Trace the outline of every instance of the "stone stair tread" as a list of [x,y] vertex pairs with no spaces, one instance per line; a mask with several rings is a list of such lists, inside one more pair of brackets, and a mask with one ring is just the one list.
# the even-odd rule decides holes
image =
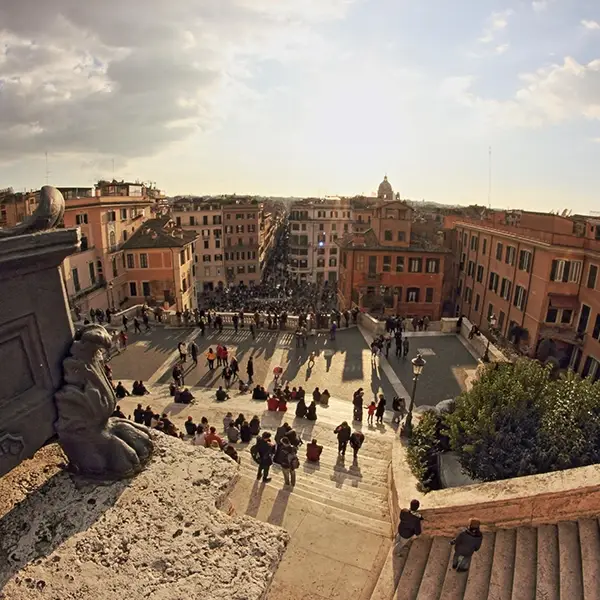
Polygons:
[[[417,596],[417,600],[439,600],[439,596],[440,592],[449,570],[451,551],[450,538],[436,537],[433,541],[421,583],[418,590]],[[457,575],[450,568],[452,577]]]
[[[473,555],[470,568],[467,573],[459,574],[465,579],[464,600],[481,600],[488,597],[490,579],[491,575],[494,553],[496,532],[484,532],[481,549]],[[451,600],[451,598],[446,599]]]
[[515,564],[514,569],[511,600],[535,600],[536,596],[537,531],[532,527],[524,527],[517,528],[516,537]]
[[560,570],[560,598],[583,598],[582,564],[578,526],[576,522],[560,522],[558,526],[559,560]]
[[600,600],[600,529],[598,520],[593,518],[583,518],[578,521],[582,561],[583,581],[584,591],[583,596],[584,600]]
[[408,550],[408,556],[401,576],[396,589],[395,600],[416,600],[428,559],[433,539],[421,536],[412,542]]
[[513,575],[515,560],[516,538],[516,530],[512,529],[501,529],[496,532],[491,574],[488,595],[488,600],[510,600],[512,592]]
[[536,587],[537,597],[546,600],[560,600],[560,593],[559,572],[560,566],[558,540],[558,533],[556,525],[540,525],[537,529],[537,554]]
[[[370,506],[374,506],[387,514],[389,509],[388,508],[387,496],[384,494],[377,494],[369,490],[363,489],[360,484],[356,487],[349,485],[343,485],[343,480],[340,480],[341,485],[336,481],[324,478],[315,478],[312,473],[308,472],[308,478],[301,468],[297,472],[297,485],[304,487],[309,486],[315,493],[319,492],[328,495],[335,493],[354,501],[363,503]],[[242,471],[252,474],[256,474],[257,470],[257,463],[244,461],[240,464]],[[280,467],[274,464],[270,472],[281,473]]]
[[[294,490],[290,492],[290,496],[302,501],[305,510],[312,513],[331,516],[341,521],[386,537],[390,537],[391,533],[391,526],[388,519],[379,519],[372,516],[364,516],[353,511],[337,507],[333,507],[325,503],[317,497],[309,497]],[[276,492],[281,492],[283,482],[276,481],[265,484],[260,484]],[[256,482],[255,478],[242,473],[239,478],[248,486],[253,486]]]
[[393,597],[407,559],[408,552],[399,552],[395,551],[394,543],[392,543],[374,590],[371,595],[370,600],[391,600]]

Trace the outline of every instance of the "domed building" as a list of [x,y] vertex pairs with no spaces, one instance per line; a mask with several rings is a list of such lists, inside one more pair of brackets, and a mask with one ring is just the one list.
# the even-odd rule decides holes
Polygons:
[[394,197],[393,190],[391,185],[388,180],[387,175],[386,175],[383,180],[379,186],[377,195],[378,199],[388,201],[393,201]]

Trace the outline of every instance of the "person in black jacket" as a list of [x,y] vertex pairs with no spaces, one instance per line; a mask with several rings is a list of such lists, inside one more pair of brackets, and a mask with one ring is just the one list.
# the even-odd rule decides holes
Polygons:
[[344,422],[337,427],[333,432],[337,435],[338,441],[338,454],[345,455],[347,445],[352,433],[352,431],[347,422]]
[[273,456],[275,448],[271,440],[271,434],[268,432],[264,432],[260,438],[258,438],[256,451],[257,451],[259,466],[258,464],[257,480],[263,479],[262,480],[265,484],[272,480],[268,476],[270,468],[273,463]]
[[452,564],[452,568],[460,572],[468,570],[472,556],[476,552],[481,548],[482,542],[482,534],[480,528],[480,524],[479,520],[472,518],[470,520],[468,528],[464,528],[450,543],[455,546],[454,555]]
[[405,508],[401,510],[395,549],[396,552],[400,551],[412,538],[420,535],[422,530],[421,527],[421,522],[423,518],[418,511],[420,504],[418,500],[413,499],[410,503],[410,509]]

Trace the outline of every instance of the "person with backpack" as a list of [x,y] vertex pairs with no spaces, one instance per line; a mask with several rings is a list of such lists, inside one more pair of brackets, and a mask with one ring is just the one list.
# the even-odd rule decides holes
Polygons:
[[250,449],[251,456],[258,465],[257,477],[257,481],[262,478],[263,483],[268,483],[272,479],[268,477],[270,468],[273,463],[273,455],[275,451],[275,447],[271,440],[271,434],[268,432],[264,432],[255,445]]
[[354,461],[358,461],[357,460],[358,453],[364,442],[365,437],[363,433],[358,431],[354,431],[350,437],[349,441],[350,445],[353,449]]
[[480,549],[482,544],[482,534],[480,528],[480,523],[478,519],[470,519],[468,528],[464,528],[450,543],[454,548],[454,555],[451,567],[459,572],[463,572],[468,570],[471,562],[472,555]]
[[337,435],[338,441],[338,454],[345,455],[345,453],[349,439],[350,439],[352,432],[347,422],[343,421],[333,432]]
[[424,519],[418,511],[420,504],[419,500],[413,499],[410,503],[410,509],[403,508],[400,513],[400,517],[395,547],[394,548],[395,552],[399,552],[413,537],[417,537],[422,533],[421,522]]
[[294,487],[296,483],[296,469],[300,466],[296,448],[292,446],[288,438],[284,436],[281,440],[278,452],[280,455],[280,462],[284,478],[284,485]]

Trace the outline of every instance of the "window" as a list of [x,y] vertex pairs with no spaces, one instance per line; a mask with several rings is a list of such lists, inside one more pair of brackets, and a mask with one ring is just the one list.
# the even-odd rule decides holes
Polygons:
[[502,311],[500,311],[500,312],[497,325],[497,328],[501,333],[503,329],[506,316],[504,312]]
[[237,268],[237,273],[240,274],[244,274],[245,272],[245,266],[243,265],[238,265]]
[[243,234],[244,232],[244,225],[237,225],[236,228],[236,234]]
[[390,230],[385,230],[384,235],[384,240],[387,241],[393,241],[393,232]]
[[438,259],[427,259],[426,264],[426,271],[429,273],[439,273],[440,265],[440,260]]
[[494,307],[490,302],[488,306],[487,317],[488,322],[490,318],[494,313]]
[[523,310],[525,305],[526,291],[522,286],[518,285],[515,288],[514,298],[513,301],[513,305],[520,310]]
[[181,227],[181,218],[182,217],[178,216],[176,218],[176,225],[179,227]]
[[81,240],[80,249],[82,252],[87,250],[89,246],[87,236],[86,236],[82,234],[81,236]]
[[129,286],[130,296],[133,297],[137,297],[137,286],[136,282],[129,282]]
[[186,260],[185,254],[185,250],[181,250],[180,253],[180,265],[184,265]]
[[88,217],[87,213],[76,214],[76,223],[77,225],[88,224]]
[[237,219],[235,220],[240,220],[244,219],[244,214],[242,213],[237,213],[235,217]]
[[570,324],[572,320],[573,314],[573,310],[571,309],[564,309],[562,310],[561,319],[561,324]]
[[597,314],[595,322],[593,331],[592,336],[594,339],[598,340],[600,335],[600,314]]
[[114,211],[108,211],[107,214],[107,222],[112,222],[116,221],[116,212]]
[[391,272],[391,263],[392,257],[390,256],[383,256],[383,272]]
[[465,232],[463,235],[463,245],[465,246],[467,245],[468,237],[467,233]]
[[127,230],[123,230],[123,240],[124,242],[127,241],[128,237],[128,233]]
[[140,267],[143,268],[148,268],[148,256],[146,253],[142,253],[139,255],[140,259]]
[[211,255],[209,254],[204,254],[202,258],[204,263],[209,262],[211,262]]
[[531,266],[532,253],[525,250],[521,250],[519,254],[519,261],[518,268],[523,271],[530,272]]
[[468,265],[467,274],[468,276],[472,277],[474,276],[475,268],[475,264],[473,261],[469,261]]
[[213,216],[213,225],[220,225],[222,222],[221,216]]
[[549,323],[554,323],[557,321],[558,315],[558,309],[552,307],[548,307],[547,313],[546,316],[545,321]]
[[148,282],[142,282],[142,295],[145,297],[149,297],[151,296],[151,292],[150,283]]
[[482,254],[484,254],[485,256],[487,249],[487,238],[484,238],[483,241],[482,250]]
[[248,220],[251,220],[255,218],[255,215],[252,213],[248,213],[246,216]]
[[408,288],[407,291],[406,301],[409,302],[413,302],[415,303],[419,301],[419,288]]
[[120,208],[120,220],[123,221],[127,220],[128,216],[127,210],[126,208],[122,208],[121,210]]
[[225,234],[229,234],[233,233],[233,226],[227,225],[225,227]]
[[[478,312],[480,304],[480,294],[478,294],[477,293],[474,307],[474,311]],[[484,240],[484,247],[485,245],[485,241],[487,240]]]
[[497,243],[496,252],[496,259],[498,260],[502,260],[503,250],[503,244],[501,243]]
[[126,257],[127,264],[127,268],[131,269],[135,268],[134,255],[132,254],[127,254]]
[[473,235],[472,235],[470,239],[470,246],[471,250],[477,250],[478,248],[478,237]]
[[187,280],[184,278],[182,281],[182,289],[183,293],[187,292],[188,286]]
[[497,293],[498,289],[499,279],[499,275],[491,271],[489,279],[489,284],[488,289],[493,291]]
[[214,261],[217,262],[222,262],[223,258],[223,256],[222,254],[218,254],[214,256]]
[[512,246],[507,246],[506,249],[505,262],[510,265],[514,265],[515,261],[516,253],[516,248]]
[[206,277],[210,277],[211,275],[211,268],[209,267],[205,267],[204,270],[204,276]]
[[357,260],[357,269],[362,272],[363,270],[364,272],[365,263],[364,265],[365,259],[364,255],[360,254],[362,255],[358,255]]
[[[425,303],[429,303],[433,302],[434,288],[429,287],[427,289],[426,287],[426,292]],[[470,303],[470,298],[469,301]]]
[[203,248],[205,249],[209,249],[209,244],[210,246],[209,240],[203,240]]
[[422,259],[420,258],[411,258],[409,261],[409,272],[414,273],[421,272],[422,270]]
[[190,226],[194,226],[196,224],[195,222],[195,218],[194,216],[190,216],[189,219],[189,224]]
[[584,367],[582,373],[582,377],[586,378],[587,377],[591,377],[595,382],[598,378],[599,374],[599,364],[597,360],[590,356],[588,356],[585,362]]
[[226,220],[230,220],[231,219],[231,215],[232,214],[228,213],[226,215]]
[[482,265],[478,265],[477,267],[477,271],[476,278],[477,282],[481,283],[483,282],[484,274],[484,268]]
[[256,273],[256,265],[248,265],[248,273]]
[[502,281],[501,287],[500,296],[506,300],[509,300],[510,298],[511,289],[512,285],[510,280],[506,278],[503,278]]
[[112,258],[111,260],[112,270],[112,275],[113,277],[117,277],[118,275],[118,270],[116,258]]
[[202,220],[202,224],[204,225],[208,225],[208,215],[203,215]]
[[202,229],[201,232],[201,236],[204,238],[210,238],[210,234],[211,230],[209,229]]
[[460,263],[459,268],[461,271],[464,270],[464,266],[466,258],[466,254],[464,252],[461,257],[461,259]]
[[569,278],[569,282],[579,283],[581,275],[582,267],[582,261],[575,261],[571,263],[571,268]]
[[560,259],[556,259],[552,261],[551,273],[550,276],[551,281],[571,282],[578,283],[580,279],[582,267],[582,261],[569,261]]
[[587,283],[587,287],[590,289],[595,289],[596,282],[597,276],[598,268],[596,265],[590,264],[588,274]]
[[78,273],[78,269],[77,268],[73,268],[71,272],[75,293],[79,292],[81,289]]

